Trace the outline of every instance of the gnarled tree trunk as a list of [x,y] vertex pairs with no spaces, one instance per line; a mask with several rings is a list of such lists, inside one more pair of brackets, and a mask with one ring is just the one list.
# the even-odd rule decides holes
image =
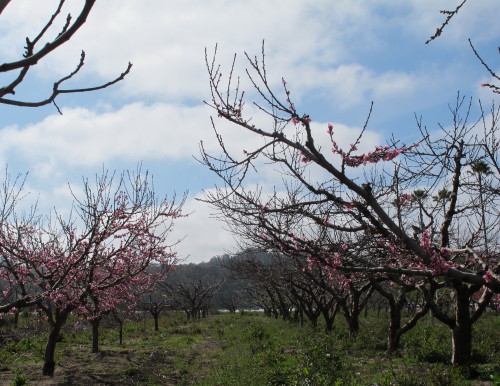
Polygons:
[[70,311],[65,312],[57,313],[56,317],[54,321],[50,322],[50,329],[48,337],[47,344],[45,349],[44,364],[42,374],[46,376],[53,376],[55,368],[55,351],[57,342],[60,336],[60,332],[66,321]]
[[90,321],[90,322],[92,329],[92,353],[98,353],[99,351],[99,327],[101,319],[101,317],[98,317],[94,319]]

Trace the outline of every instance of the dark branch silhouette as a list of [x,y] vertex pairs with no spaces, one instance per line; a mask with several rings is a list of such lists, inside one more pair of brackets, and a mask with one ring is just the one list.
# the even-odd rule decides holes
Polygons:
[[[67,15],[66,22],[59,33],[55,38],[39,48],[38,44],[52,26],[53,23],[60,14],[66,0],[60,0],[57,8],[50,18],[34,39],[26,38],[26,42],[25,51],[22,59],[16,61],[0,64],[0,73],[6,73],[19,71],[16,77],[8,84],[0,88],[0,103],[24,107],[38,107],[53,103],[61,114],[61,111],[54,101],[59,94],[79,93],[100,90],[108,87],[122,80],[131,70],[132,65],[130,62],[123,73],[113,80],[103,84],[86,88],[70,89],[61,89],[60,86],[66,81],[72,78],[80,71],[84,64],[85,54],[83,50],[80,60],[74,71],[54,82],[52,92],[47,98],[36,101],[28,101],[5,98],[6,95],[16,95],[16,89],[24,80],[30,69],[46,56],[66,42],[70,40],[86,21],[94,5],[96,0],[86,0],[84,6],[74,21],[70,14]],[[0,16],[10,1],[11,0],[0,0]]]
[[[443,10],[440,11],[441,14],[447,15],[445,20],[440,27],[437,28],[435,33],[424,43],[427,44],[439,37],[440,37],[443,31],[452,19],[458,12],[467,1],[468,0],[463,0],[453,11]],[[475,55],[479,60],[483,66],[494,79],[498,81],[500,78],[482,58],[477,51],[473,45],[471,39],[467,39],[472,50]],[[500,87],[494,84],[486,82],[480,86],[491,89],[492,92],[496,93],[500,93]],[[500,55],[500,46],[498,49]]]
[[451,20],[458,12],[461,8],[467,1],[468,0],[463,0],[462,3],[457,6],[454,11],[442,10],[441,9],[440,13],[448,16],[446,18],[445,20],[440,27],[437,28],[435,33],[424,43],[427,44],[435,39],[441,36],[442,33],[445,28]]

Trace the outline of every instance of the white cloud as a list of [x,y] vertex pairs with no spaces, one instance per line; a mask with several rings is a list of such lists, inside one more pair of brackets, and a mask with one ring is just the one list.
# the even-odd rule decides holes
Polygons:
[[[176,159],[189,158],[199,154],[199,144],[202,139],[207,152],[219,152],[218,143],[211,129],[209,117],[211,110],[205,105],[191,107],[158,103],[151,105],[140,103],[133,103],[115,111],[100,112],[83,108],[65,109],[63,116],[53,115],[36,124],[21,128],[11,126],[0,131],[0,158],[7,159],[9,154],[28,160],[31,169],[38,177],[45,178],[73,166],[98,166],[114,160]],[[230,149],[243,143],[247,146],[261,142],[260,138],[237,129],[220,119],[217,123]]]
[[178,253],[179,258],[188,258],[186,261],[196,263],[203,261],[207,261],[212,257],[226,253],[235,252],[236,244],[231,234],[225,230],[223,222],[214,217],[215,210],[210,208],[208,204],[196,200],[196,198],[201,198],[203,194],[199,194],[189,198],[183,208],[183,213],[190,214],[188,217],[178,219],[175,223],[171,236],[172,241],[183,239],[175,248]]
[[[0,131],[0,158],[7,158],[12,154],[27,161],[33,173],[40,178],[53,177],[69,167],[80,166],[100,166],[113,160],[180,159],[198,156],[200,140],[209,153],[216,155],[221,152],[209,119],[212,110],[204,105],[191,107],[158,103],[151,105],[140,103],[133,103],[115,111],[107,109],[101,112],[83,108],[65,109],[63,116],[53,115],[36,124],[25,127],[8,127]],[[215,118],[215,123],[227,146],[237,158],[243,154],[243,150],[255,149],[263,143],[262,138],[224,120]],[[339,143],[346,144],[354,139],[360,129],[353,129],[339,123],[336,138]],[[246,110],[248,115],[254,117],[252,122],[269,131],[273,124],[264,114],[258,114],[256,109],[249,106]],[[323,141],[328,139],[325,132],[327,124],[315,123],[313,127]]]
[[[470,37],[479,41],[489,40],[493,36],[497,36],[500,31],[498,23],[498,13],[500,10],[500,3],[487,0],[468,1],[452,19],[446,27],[441,37],[432,43],[462,46],[467,40]],[[405,18],[399,18],[399,26],[418,35],[423,37],[426,41],[446,19],[446,15],[440,14],[440,10],[454,11],[461,1],[449,0],[442,1],[438,4],[433,0],[412,0],[405,3],[409,8],[409,12]],[[393,3],[389,0],[381,0],[389,4]]]
[[316,72],[316,68],[306,67],[298,67],[292,70],[287,79],[291,79],[289,83],[294,92],[291,97],[295,97],[295,90],[299,90],[299,98],[304,94],[311,93],[312,88],[316,94],[320,95],[326,100],[330,100],[334,103],[336,108],[343,109],[361,105],[371,100],[388,100],[400,97],[407,97],[415,93],[419,89],[432,84],[433,78],[431,73],[416,73],[393,70],[381,73],[376,72],[368,67],[357,64],[344,64],[330,69],[326,69],[320,73],[310,78],[305,77],[301,74],[312,74]]
[[[193,262],[206,261],[212,257],[227,252],[234,252],[237,244],[230,233],[226,230],[223,222],[216,218],[217,211],[204,202],[196,201],[195,198],[202,198],[204,194],[200,193],[189,199],[184,208],[185,213],[194,212],[187,218],[181,219],[176,223],[173,235],[173,240],[186,236],[177,248],[180,256],[190,256],[188,261]],[[281,182],[282,176],[274,165],[259,163],[257,174],[250,172],[244,189],[251,191],[257,189],[261,190],[263,199],[275,193],[284,196],[283,186]],[[335,138],[341,147],[348,148],[357,138],[362,128],[353,128],[340,124],[334,124]],[[326,132],[327,123],[313,123],[312,128],[317,140],[316,145],[322,147],[323,151],[327,158],[331,159],[333,164],[337,164],[338,157],[330,156],[331,143]],[[366,131],[363,136],[363,140],[359,146],[359,152],[371,151],[375,145],[381,144],[382,139],[380,135],[370,131]],[[324,170],[315,167],[307,169],[310,181],[325,181],[329,178]],[[362,172],[362,168],[350,170],[351,175],[360,176]],[[234,149],[238,149],[237,143],[233,142],[230,147]],[[207,194],[213,189],[206,189]],[[240,142],[239,147],[245,146]],[[237,126],[232,129],[238,130]]]
[[[87,22],[74,38],[40,63],[32,73],[40,81],[51,82],[73,70],[83,49],[87,52],[86,65],[73,84],[94,85],[112,79],[124,69],[129,60],[135,64],[127,79],[106,92],[76,97],[90,107],[63,108],[64,116],[52,115],[30,126],[6,127],[0,130],[0,160],[19,159],[37,178],[52,182],[47,191],[40,191],[40,201],[49,205],[52,199],[67,202],[67,189],[59,184],[79,167],[99,167],[111,161],[182,160],[197,154],[199,141],[203,140],[207,150],[214,154],[220,153],[208,119],[211,111],[200,103],[209,97],[208,77],[204,63],[204,48],[219,44],[218,62],[223,65],[222,73],[228,76],[233,53],[238,52],[237,72],[242,75],[247,65],[242,54],[245,49],[250,55],[260,54],[262,38],[266,40],[266,54],[268,77],[272,86],[278,86],[282,75],[288,80],[295,102],[300,103],[313,93],[322,102],[335,125],[336,140],[347,148],[360,130],[335,122],[336,111],[357,111],[358,105],[366,109],[372,99],[388,115],[434,107],[439,89],[457,89],[464,69],[449,58],[436,62],[431,58],[414,63],[393,63],[394,56],[381,56],[378,66],[365,58],[377,58],[378,52],[388,52],[396,33],[400,44],[424,42],[444,20],[439,9],[455,9],[458,1],[446,0],[438,5],[432,0],[412,0],[396,3],[392,0],[323,0],[309,1],[251,0],[163,1],[110,0],[97,2]],[[26,36],[33,38],[59,1],[15,0],[0,17],[0,55],[6,60],[20,59]],[[469,36],[479,44],[499,34],[497,19],[500,3],[487,0],[476,0],[467,3],[447,28],[443,36],[431,45],[437,54],[440,47],[469,50],[464,44]],[[181,254],[190,254],[194,260],[204,260],[221,253],[231,242],[221,223],[209,218],[210,208],[190,198],[185,208],[196,210],[192,216],[180,221],[177,231],[188,238],[178,247]],[[221,120],[215,120],[229,150],[237,156],[261,143],[259,138]],[[53,37],[62,26],[67,11],[76,16],[84,0],[66,1],[61,19],[50,33]],[[319,122],[312,111],[313,127],[325,152],[330,150],[325,123]],[[382,133],[366,132],[360,151],[366,151],[383,142]],[[269,189],[278,176],[272,168],[266,168],[257,175],[262,185]],[[259,115],[253,120],[258,124],[270,125]],[[122,97],[143,101],[139,103],[123,102]],[[311,178],[320,180],[323,174],[312,172]],[[352,120],[361,125],[365,119],[355,116]],[[300,106],[308,112],[317,106]],[[30,98],[38,91],[28,88]],[[390,48],[395,51],[407,47],[395,46]],[[247,104],[250,114],[256,111]],[[418,106],[410,105],[418,99]]]
[[[81,49],[87,52],[86,64],[82,73],[82,81],[98,82],[94,74],[98,75],[102,81],[111,79],[120,73],[129,61],[134,62],[134,68],[128,79],[117,87],[130,96],[150,96],[167,101],[190,99],[200,101],[208,95],[208,81],[204,63],[204,47],[213,48],[217,42],[220,47],[220,63],[229,66],[233,53],[245,50],[252,55],[260,53],[261,40],[266,38],[266,50],[271,80],[279,82],[281,75],[299,80],[305,90],[320,87],[332,94],[353,102],[368,94],[378,96],[385,93],[400,94],[407,91],[407,87],[388,87],[384,79],[395,77],[393,84],[416,84],[419,75],[403,72],[377,73],[354,61],[358,51],[371,50],[382,44],[380,32],[400,26],[402,33],[418,33],[425,37],[433,33],[442,18],[434,2],[415,0],[403,6],[396,6],[386,0],[353,2],[345,0],[334,2],[323,0],[312,3],[304,0],[289,2],[284,6],[282,1],[274,0],[232,1],[214,0],[202,2],[166,2],[159,0],[148,0],[148,5],[134,0],[109,0],[96,4],[85,26],[65,45],[39,64],[37,74],[49,78],[65,75],[75,67]],[[26,30],[34,32],[48,14],[47,6],[33,0],[17,0],[6,9],[12,12],[1,16],[16,20],[18,24],[9,23],[9,35],[2,38],[2,43],[19,42]],[[461,26],[480,31],[473,23],[475,17],[490,19],[486,1],[478,0],[478,4],[458,14],[459,22],[450,24],[450,37],[460,32],[463,39],[466,35]],[[69,2],[73,15],[78,9],[78,2]],[[455,1],[440,7],[452,7]],[[486,22],[487,30],[495,28]],[[239,68],[247,67],[242,63]]]

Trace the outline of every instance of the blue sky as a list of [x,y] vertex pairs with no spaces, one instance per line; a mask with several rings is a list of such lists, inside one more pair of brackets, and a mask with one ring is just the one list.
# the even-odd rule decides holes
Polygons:
[[[479,86],[490,79],[468,46],[468,37],[492,67],[500,72],[498,50],[500,2],[496,0],[470,0],[456,16],[440,38],[427,45],[423,44],[444,19],[438,10],[455,8],[460,1],[410,0],[403,2],[391,0],[231,0],[179,1],[149,0],[106,0],[97,3],[87,22],[72,40],[41,62],[18,91],[16,98],[32,101],[49,94],[54,81],[72,71],[83,49],[86,53],[86,64],[78,77],[67,85],[74,87],[91,86],[112,79],[124,70],[130,60],[134,65],[131,73],[124,81],[109,89],[93,93],[62,96],[57,101],[64,115],[60,116],[53,106],[31,109],[0,105],[0,164],[8,164],[10,172],[29,172],[28,189],[39,199],[41,208],[67,208],[70,204],[68,185],[79,186],[82,176],[92,177],[104,167],[111,170],[134,169],[139,162],[154,175],[157,192],[170,195],[190,190],[186,210],[193,213],[178,224],[172,237],[186,237],[177,249],[181,257],[189,255],[189,261],[204,261],[230,250],[234,244],[221,223],[210,218],[211,209],[193,199],[218,181],[192,157],[198,155],[198,144],[201,139],[209,150],[217,151],[209,120],[211,112],[202,102],[210,97],[203,48],[211,50],[218,43],[220,62],[228,73],[233,53],[238,53],[237,69],[242,74],[246,66],[242,52],[258,55],[264,38],[269,79],[278,90],[284,76],[300,113],[307,113],[318,126],[331,122],[342,129],[339,135],[346,140],[355,135],[364,122],[371,102],[375,104],[367,139],[383,144],[392,133],[405,142],[414,142],[417,134],[414,113],[421,117],[430,129],[449,122],[448,104],[453,102],[458,92],[489,103],[496,96]],[[33,37],[59,1],[13,0],[0,17],[0,62],[16,60],[21,56],[25,37]],[[242,145],[242,137],[236,128],[224,128],[228,147],[238,150]],[[63,11],[75,14],[81,8],[83,0],[70,0]],[[261,184],[272,186],[272,175],[263,173]],[[3,85],[9,77],[0,77]]]

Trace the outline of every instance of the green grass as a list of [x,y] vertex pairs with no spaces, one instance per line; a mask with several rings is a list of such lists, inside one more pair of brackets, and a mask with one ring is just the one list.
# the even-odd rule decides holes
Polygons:
[[[269,384],[330,385],[334,384],[425,385],[470,384],[483,381],[491,381],[492,377],[498,377],[500,369],[494,365],[500,362],[498,316],[489,314],[479,321],[474,331],[474,364],[468,368],[454,368],[448,365],[451,353],[450,332],[444,325],[428,319],[423,321],[402,338],[402,349],[390,358],[385,355],[386,326],[384,320],[373,318],[361,318],[362,328],[357,338],[349,338],[344,322],[340,318],[332,334],[326,335],[319,329],[315,331],[282,321],[260,317],[251,318],[226,315],[227,323],[224,327],[223,335],[226,340],[218,355],[217,361],[201,384],[208,385],[248,385]],[[217,334],[222,334],[220,326]]]
[[[89,374],[97,378],[114,377],[111,381],[126,384],[160,385],[167,383],[183,385],[368,385],[472,385],[476,383],[500,381],[500,331],[500,316],[489,313],[479,320],[474,327],[473,364],[466,368],[454,368],[448,365],[451,353],[450,330],[430,317],[423,320],[412,330],[402,337],[400,350],[390,357],[385,354],[386,317],[381,315],[380,320],[374,315],[360,318],[361,326],[359,336],[349,338],[344,320],[339,315],[332,334],[325,334],[320,326],[316,329],[266,317],[260,314],[247,312],[243,314],[225,314],[188,322],[180,314],[160,319],[160,331],[153,331],[153,320],[126,323],[124,330],[124,346],[118,346],[118,331],[110,328],[101,328],[100,339],[102,354],[90,354],[91,333],[89,328],[75,330],[71,324],[65,327],[61,340],[58,344],[56,361],[60,370],[77,368],[80,374],[64,373],[65,378],[79,376],[74,382],[89,383],[84,377]],[[0,344],[0,364],[5,367],[0,373],[8,375],[6,384],[37,384],[34,375],[41,370],[46,333],[41,332]],[[98,366],[102,358],[109,361],[104,368]]]

